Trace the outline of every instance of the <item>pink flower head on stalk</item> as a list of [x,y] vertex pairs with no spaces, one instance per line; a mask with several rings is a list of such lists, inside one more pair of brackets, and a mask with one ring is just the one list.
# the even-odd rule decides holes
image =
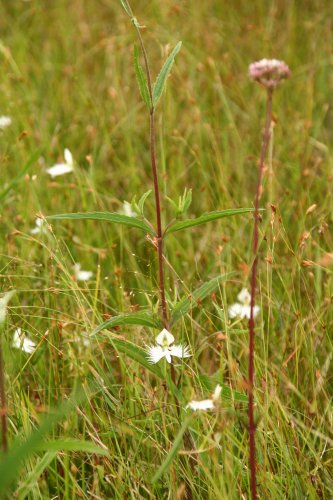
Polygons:
[[249,65],[249,77],[253,80],[257,81],[264,86],[269,89],[273,89],[279,84],[281,80],[286,79],[290,76],[290,70],[287,64],[283,61],[275,59],[263,59]]

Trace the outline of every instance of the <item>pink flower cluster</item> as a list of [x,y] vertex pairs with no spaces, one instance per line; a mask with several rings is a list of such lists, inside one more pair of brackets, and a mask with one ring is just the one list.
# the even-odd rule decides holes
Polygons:
[[249,65],[249,77],[254,80],[258,82],[267,88],[272,89],[276,87],[280,81],[289,77],[290,75],[290,70],[287,64],[283,61],[275,59],[263,59]]

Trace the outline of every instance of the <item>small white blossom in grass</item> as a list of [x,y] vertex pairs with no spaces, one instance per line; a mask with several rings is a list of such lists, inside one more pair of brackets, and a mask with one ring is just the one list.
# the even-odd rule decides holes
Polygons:
[[74,268],[74,272],[75,278],[77,281],[87,281],[92,278],[94,272],[90,271],[81,270],[81,265],[78,263],[77,263],[72,267]]
[[13,342],[13,347],[21,350],[26,353],[30,354],[34,352],[36,348],[36,343],[27,337],[25,335],[21,328],[17,328],[14,333]]
[[121,208],[118,212],[119,213],[122,215],[125,215],[129,217],[137,217],[137,213],[134,211],[133,211],[131,203],[127,202],[129,201],[124,201]]
[[7,311],[7,305],[9,301],[15,292],[13,291],[8,291],[10,292],[6,292],[0,299],[0,325],[5,322]]
[[188,403],[187,407],[186,405],[186,409],[188,408],[194,411],[201,410],[214,410],[216,407],[216,405],[220,399],[222,388],[220,385],[217,385],[211,398],[199,401],[194,400]]
[[35,227],[34,228],[30,230],[30,234],[37,234],[41,233],[45,231],[45,227],[44,220],[40,218],[36,218],[35,225]]
[[[250,305],[251,303],[251,297],[249,291],[245,288],[243,288],[237,297],[239,301],[238,303],[235,303],[230,306],[228,312],[230,318],[240,317],[242,319],[246,318],[250,319],[250,315],[251,309]],[[254,306],[254,317],[256,317],[260,310],[259,306]]]
[[74,164],[72,155],[70,151],[66,148],[64,151],[64,156],[65,162],[56,164],[46,170],[46,171],[52,178],[66,174],[72,172]]
[[175,338],[167,329],[163,329],[156,338],[156,346],[147,346],[148,359],[150,363],[154,364],[158,363],[161,359],[165,357],[168,363],[171,363],[172,356],[182,358],[190,357],[191,355],[190,351],[188,346],[179,344],[180,345],[174,345]]
[[6,116],[0,116],[0,129],[2,130],[6,128],[12,124],[12,119],[10,117]]

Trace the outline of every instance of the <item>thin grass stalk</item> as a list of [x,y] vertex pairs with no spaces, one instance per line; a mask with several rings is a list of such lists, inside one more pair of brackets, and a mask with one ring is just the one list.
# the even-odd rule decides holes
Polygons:
[[0,406],[1,422],[2,444],[2,449],[5,454],[8,450],[7,429],[7,407],[6,403],[5,384],[4,377],[5,379],[4,371],[4,367],[3,354],[1,337],[3,328],[0,325]]
[[256,425],[254,417],[254,397],[253,393],[254,387],[254,365],[255,343],[255,327],[254,314],[257,279],[258,250],[259,242],[259,203],[262,190],[262,180],[264,168],[264,164],[269,144],[272,115],[272,103],[273,89],[268,87],[267,92],[266,118],[259,162],[257,187],[255,197],[254,225],[253,234],[253,261],[251,275],[251,297],[249,327],[249,350],[248,381],[249,385],[248,394],[249,446],[249,459],[250,475],[251,497],[254,500],[257,498],[256,460],[256,446],[255,441],[256,429]]

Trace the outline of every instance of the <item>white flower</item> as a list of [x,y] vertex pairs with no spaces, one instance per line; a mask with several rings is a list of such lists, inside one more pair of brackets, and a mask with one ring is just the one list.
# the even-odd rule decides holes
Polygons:
[[0,326],[5,321],[7,310],[7,305],[9,301],[15,292],[13,291],[8,291],[10,292],[6,292],[4,296],[0,298]]
[[117,212],[123,215],[125,215],[129,217],[137,217],[137,213],[133,211],[131,203],[124,201],[122,205],[122,208]]
[[81,265],[78,263],[77,263],[73,266],[74,268],[74,274],[77,281],[87,281],[92,278],[93,274],[93,273],[94,272],[90,271],[81,270]]
[[46,171],[52,178],[72,172],[74,164],[72,155],[70,151],[66,148],[64,151],[64,156],[65,162],[63,163],[56,164],[46,170]]
[[34,228],[30,230],[30,234],[38,234],[42,232],[44,232],[45,228],[44,224],[44,220],[40,218],[36,218],[35,225],[35,227]]
[[[251,297],[249,291],[245,288],[243,288],[237,297],[239,301],[238,303],[235,303],[230,306],[228,312],[230,318],[240,317],[241,319],[246,318],[250,319],[251,308],[250,303],[251,305]],[[255,318],[257,316],[260,310],[259,306],[254,306],[253,314]]]
[[148,359],[150,363],[154,364],[160,361],[164,356],[169,364],[172,356],[182,358],[191,357],[190,351],[188,346],[184,345],[173,345],[175,340],[173,335],[167,330],[163,329],[155,339],[158,345],[154,346],[148,346],[147,351],[148,355]]
[[12,119],[10,117],[6,116],[0,116],[0,129],[2,130],[6,128],[12,124]]
[[22,331],[21,328],[17,328],[14,333],[13,342],[13,344],[12,344],[14,348],[20,349],[24,352],[30,354],[34,352],[36,348],[36,343],[31,340],[27,337],[25,335]]
[[215,389],[213,394],[212,395],[211,399],[202,400],[200,401],[196,401],[194,400],[189,403],[186,407],[192,409],[193,411],[202,410],[211,410],[215,409],[215,406],[218,402],[220,398],[222,390],[222,387],[218,384]]

